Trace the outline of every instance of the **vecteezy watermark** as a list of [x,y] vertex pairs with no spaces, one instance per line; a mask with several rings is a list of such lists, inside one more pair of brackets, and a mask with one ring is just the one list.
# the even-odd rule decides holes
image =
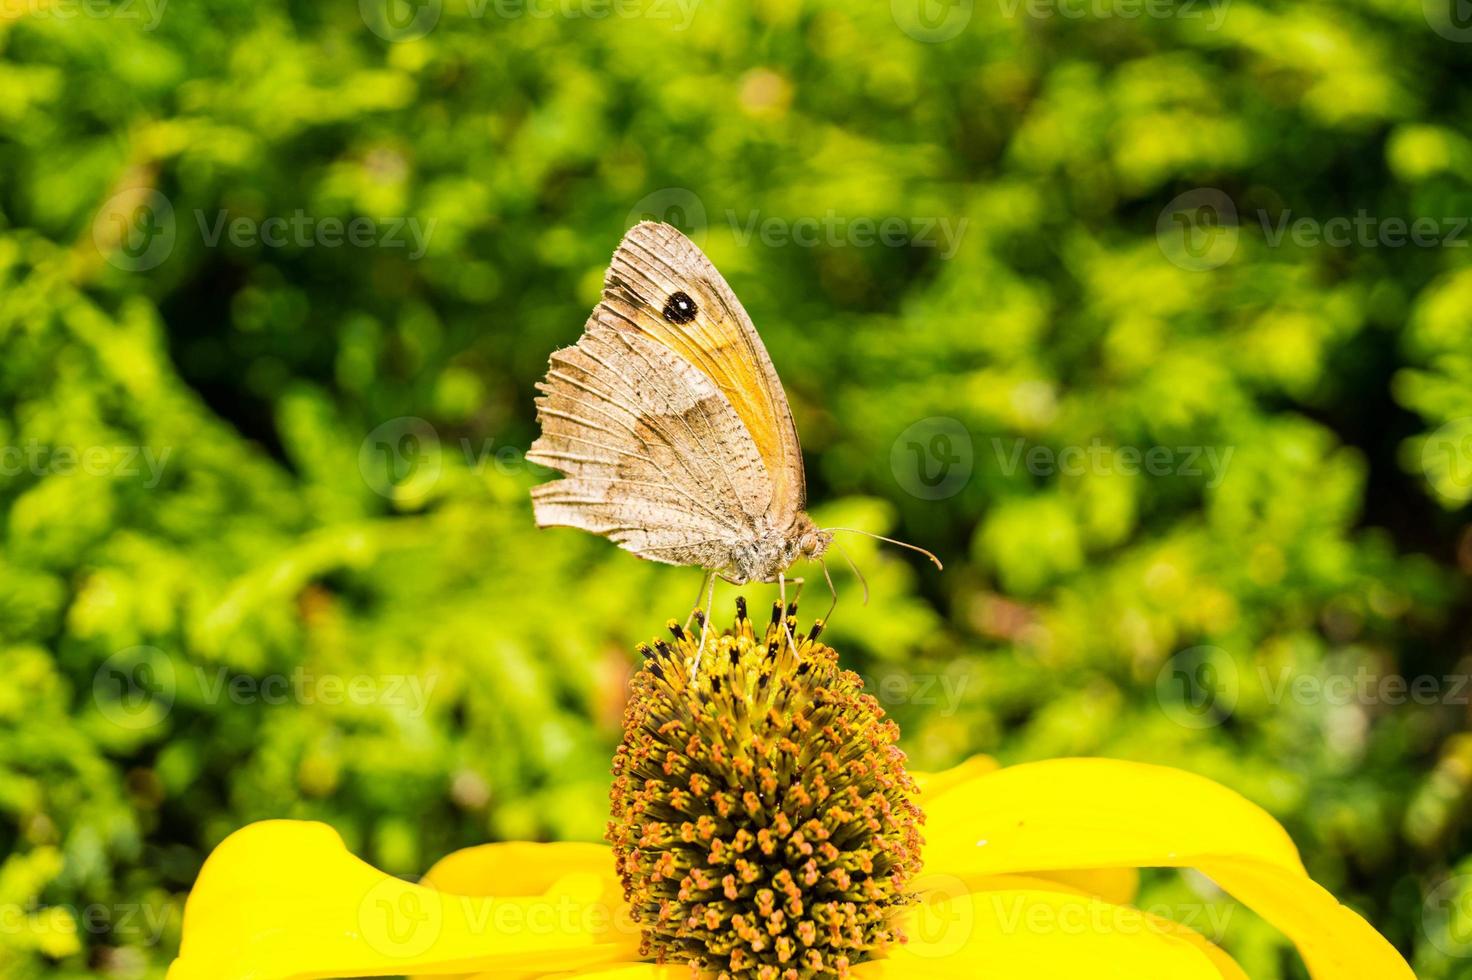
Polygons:
[[290,217],[272,216],[263,219],[244,215],[233,215],[222,209],[210,216],[200,209],[193,212],[205,247],[216,248],[223,238],[237,248],[254,248],[258,246],[273,248],[337,248],[345,245],[359,248],[408,249],[407,258],[415,260],[423,257],[438,219],[432,217],[425,223],[415,216],[378,219],[361,216],[348,219],[332,216],[317,218],[298,208]]
[[[990,0],[1003,18],[1014,20],[1021,16],[1037,20],[1056,18],[1066,19],[1125,20],[1149,19],[1205,20],[1207,31],[1219,30],[1232,0]],[[891,16],[902,31],[915,40],[927,43],[941,43],[957,37],[969,25],[974,12],[975,0],[891,0]]]
[[1058,896],[1057,902],[1038,902],[1034,896],[995,891],[977,893],[977,898],[989,902],[999,929],[1004,935],[1177,935],[1182,925],[1215,942],[1222,942],[1236,907],[1230,903],[1161,903],[1145,907],[1124,906],[1076,896]]
[[407,673],[349,674],[314,671],[301,665],[288,672],[253,675],[233,673],[227,668],[195,665],[182,672],[167,654],[155,647],[143,645],[120,651],[107,658],[93,675],[93,700],[101,715],[118,727],[138,732],[159,725],[168,717],[178,700],[181,681],[191,682],[192,700],[203,704],[335,706],[402,708],[409,717],[422,718],[439,679],[437,671],[423,675]]
[[[844,215],[831,208],[821,215],[765,216],[755,208],[743,214],[729,208],[723,216],[736,243],[745,248],[754,239],[770,249],[792,246],[805,248],[882,247],[915,247],[936,249],[944,260],[955,256],[970,220],[966,217]],[[646,194],[626,214],[625,227],[644,221],[657,221],[673,225],[697,244],[703,244],[708,228],[708,212],[701,197],[684,187],[665,187]]]
[[1156,701],[1167,716],[1182,727],[1201,729],[1218,726],[1231,718],[1250,686],[1255,684],[1254,699],[1275,707],[1291,704],[1307,707],[1397,708],[1409,705],[1428,707],[1441,705],[1466,706],[1472,703],[1472,675],[1455,673],[1410,676],[1373,670],[1363,664],[1352,671],[1299,672],[1289,665],[1271,669],[1263,664],[1244,674],[1229,653],[1214,646],[1199,646],[1185,650],[1168,659],[1156,676]]
[[27,474],[36,476],[80,474],[95,477],[113,476],[122,477],[143,476],[142,486],[147,489],[158,487],[173,447],[127,446],[54,446],[30,439],[23,445],[0,446],[0,477],[12,477]]
[[[683,31],[689,27],[700,0],[465,0],[462,17],[478,21],[490,18],[503,20],[560,18],[568,20],[643,19],[672,23],[672,30]],[[407,42],[425,37],[440,23],[444,0],[359,0],[360,15],[368,29],[388,42]]]
[[763,217],[759,211],[751,210],[743,217],[733,210],[726,210],[726,217],[737,243],[744,247],[755,237],[768,248],[795,245],[801,247],[916,247],[936,249],[942,259],[950,259],[955,255],[969,221],[967,217],[898,217],[843,216],[829,208],[823,216]]
[[384,957],[403,960],[421,955],[438,940],[448,917],[473,935],[502,936],[637,937],[641,932],[623,899],[610,900],[594,889],[550,893],[538,898],[495,898],[461,895],[416,885],[393,878],[382,878],[369,888],[359,902],[357,918],[359,932],[370,947]]
[[1449,877],[1437,885],[1425,898],[1422,908],[1422,928],[1430,943],[1443,954],[1455,958],[1472,958],[1472,875],[1463,874]]
[[930,716],[950,717],[956,714],[970,681],[968,675],[936,674],[919,674],[900,669],[895,669],[878,675],[862,674],[858,675],[866,692],[872,695],[887,709],[897,705],[912,705],[930,708]]
[[[425,255],[438,218],[423,220],[415,216],[373,217],[314,216],[299,208],[287,215],[261,217],[231,213],[227,208],[212,213],[195,208],[192,219],[204,248],[216,248],[226,243],[237,248],[290,248],[294,249],[351,247],[406,250],[407,258],[416,261]],[[92,226],[93,241],[100,254],[112,265],[126,271],[144,271],[157,267],[172,254],[182,229],[171,200],[152,188],[130,188],[113,195],[96,214]]]
[[0,0],[0,21],[23,18],[36,19],[72,20],[80,18],[125,21],[139,21],[141,30],[150,32],[158,28],[169,0]]
[[1370,249],[1387,248],[1466,248],[1472,239],[1472,220],[1465,216],[1379,216],[1361,208],[1352,213],[1323,218],[1295,215],[1290,208],[1275,212],[1257,208],[1250,222],[1243,221],[1236,203],[1224,192],[1215,188],[1198,188],[1179,195],[1165,207],[1157,218],[1156,237],[1164,257],[1180,267],[1197,272],[1217,268],[1229,261],[1236,252],[1243,227],[1256,224],[1264,244],[1271,249],[1288,245],[1300,248]]
[[262,704],[276,706],[283,704],[404,708],[409,717],[422,718],[439,679],[437,671],[422,675],[410,673],[356,674],[319,673],[300,666],[287,673],[276,673],[260,676],[231,673],[223,666],[209,671],[201,667],[192,668],[194,682],[207,704],[229,703],[235,705]]
[[1127,20],[1149,19],[1154,20],[1206,20],[1204,30],[1214,31],[1220,28],[1230,6],[1231,0],[996,0],[1000,12],[1008,19],[1016,19],[1020,13],[1031,19],[1060,18],[1064,19]]
[[1440,217],[1380,217],[1360,208],[1352,216],[1344,215],[1321,219],[1309,217],[1294,218],[1290,209],[1272,216],[1265,210],[1257,210],[1256,215],[1268,247],[1279,247],[1286,240],[1296,247],[1309,248],[1324,246],[1335,248],[1399,248],[1408,246],[1422,248],[1467,248],[1469,243],[1468,228],[1470,219],[1462,216]]
[[1400,674],[1375,672],[1364,666],[1358,667],[1351,673],[1303,674],[1286,665],[1273,672],[1260,665],[1256,672],[1269,704],[1280,705],[1288,702],[1304,706],[1326,705],[1339,707],[1353,705],[1398,707],[1408,705],[1448,705],[1467,706],[1472,702],[1472,675],[1456,674],[1404,676]]
[[458,450],[468,470],[479,473],[491,467],[504,476],[528,470],[541,475],[550,471],[528,461],[523,448],[488,437],[474,440],[464,436],[451,449],[447,449],[434,425],[419,417],[396,417],[376,426],[360,444],[358,459],[360,475],[376,494],[395,500],[421,500],[431,492],[440,479],[448,453]]
[[478,18],[486,15],[487,7],[495,17],[510,20],[523,18],[540,19],[562,18],[570,20],[637,19],[670,22],[672,30],[681,31],[688,29],[701,0],[466,0],[470,16]]
[[167,903],[123,903],[49,904],[0,902],[0,936],[84,935],[107,938],[130,945],[152,947],[160,943],[166,930],[180,919],[178,906]]
[[946,499],[960,492],[970,480],[974,464],[974,448],[969,430],[959,420],[948,417],[929,417],[910,425],[897,436],[891,447],[890,458],[891,471],[899,485],[912,496],[926,500]]
[[1422,10],[1426,21],[1433,31],[1445,39],[1459,43],[1472,43],[1472,0],[1422,0]]
[[1004,475],[1013,476],[1021,466],[1034,476],[1135,475],[1142,473],[1157,477],[1173,475],[1189,477],[1207,476],[1206,487],[1215,488],[1222,482],[1235,450],[1233,446],[1208,446],[1194,445],[1141,447],[1108,445],[1096,437],[1088,446],[1072,445],[1059,448],[1035,444],[1030,446],[1021,438],[1013,439],[1009,447],[1002,438],[992,437],[991,444],[996,460]]

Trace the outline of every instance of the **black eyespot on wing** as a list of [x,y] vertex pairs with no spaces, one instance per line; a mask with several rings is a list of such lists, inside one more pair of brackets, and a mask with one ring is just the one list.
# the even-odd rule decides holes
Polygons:
[[669,322],[679,324],[689,323],[696,318],[698,311],[698,306],[689,295],[682,291],[675,291],[668,299],[662,310],[663,317]]

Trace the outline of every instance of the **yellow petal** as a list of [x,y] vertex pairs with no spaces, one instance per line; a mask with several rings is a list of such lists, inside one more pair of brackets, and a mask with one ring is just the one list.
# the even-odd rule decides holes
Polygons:
[[606,876],[574,871],[561,876],[540,893],[491,899],[461,895],[408,883],[380,872],[348,853],[339,835],[325,824],[294,821],[267,821],[245,827],[219,844],[204,866],[186,905],[180,957],[171,965],[167,980],[312,980],[316,978],[402,975],[409,972],[437,976],[492,971],[553,972],[635,960],[638,937],[621,923],[622,899],[605,891]]
[[[554,887],[568,875],[589,874],[605,877],[603,887],[610,896],[620,894],[621,886],[617,879],[611,848],[604,845],[570,842],[537,843],[499,842],[460,849],[440,859],[420,881],[422,885],[458,895],[485,896],[496,894],[541,894]],[[544,975],[537,972],[499,970],[495,973],[467,974],[446,980],[525,980]],[[627,917],[626,909],[620,911],[623,927],[632,930],[638,929]],[[430,975],[417,973],[412,980]]]
[[604,845],[571,842],[549,843],[506,842],[485,844],[455,851],[441,859],[426,873],[420,883],[438,890],[460,895],[483,896],[495,894],[536,895],[544,892],[562,877],[575,873],[602,875],[616,881],[615,863],[611,848]]
[[[1138,892],[1139,872],[1133,867],[1116,868],[1070,869],[1042,872],[1040,876],[1076,887],[1103,900],[1117,904],[1130,904]],[[921,787],[920,804],[924,810],[951,789],[965,785],[971,780],[998,770],[1001,765],[990,756],[976,755],[951,768],[938,773],[911,773]]]
[[[1230,955],[1200,934],[1187,926],[1142,910],[1150,925],[1162,932],[1191,943],[1208,957],[1221,975],[1228,980],[1248,980],[1246,974]],[[1059,890],[1086,897],[1094,894],[1088,889],[1077,889],[1049,877],[1014,875],[975,876],[964,880],[967,889],[973,892],[1024,888]],[[941,875],[940,880],[945,881],[947,876]]]
[[965,784],[969,780],[999,769],[999,764],[989,756],[976,755],[955,766],[937,773],[911,772],[911,776],[919,784],[921,792],[919,802],[923,810],[931,802],[953,787]]
[[931,886],[919,907],[907,918],[905,929],[910,941],[891,950],[884,958],[858,965],[850,972],[858,980],[915,980],[920,977],[1007,980],[1219,980],[1224,976],[1204,950],[1139,911],[1051,888],[1013,888],[973,892]]
[[1373,928],[1309,879],[1288,835],[1270,815],[1241,796],[1209,780],[1177,770],[1110,760],[1066,759],[1001,769],[949,788],[926,807],[926,869],[963,875],[1050,871],[1074,868],[1169,866],[1198,868],[1289,936],[1301,952],[1315,980],[1415,980],[1404,960]]
[[[606,968],[596,968],[567,975],[582,980],[691,980],[692,974],[690,966],[686,964],[673,964],[635,963]],[[716,973],[712,972],[702,976],[715,977]],[[484,980],[495,980],[489,977]]]
[[1089,868],[1043,871],[1035,872],[1038,876],[1067,885],[1111,903],[1125,905],[1133,903],[1138,893],[1139,871],[1132,867]]

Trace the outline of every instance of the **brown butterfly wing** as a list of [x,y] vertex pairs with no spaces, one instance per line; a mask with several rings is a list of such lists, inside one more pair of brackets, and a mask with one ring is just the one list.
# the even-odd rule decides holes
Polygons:
[[752,539],[756,522],[769,507],[772,489],[761,459],[730,403],[707,377],[679,356],[636,331],[630,331],[600,306],[592,315],[578,344],[555,352],[537,404],[542,433],[528,452],[528,460],[560,470],[567,477],[537,487],[531,492],[538,526],[571,526],[607,536],[624,548],[649,560],[723,570],[731,566],[733,550]]
[[[665,224],[644,221],[630,230],[617,248],[606,278],[600,310],[612,316],[620,329],[636,331],[677,354],[711,381],[729,402],[748,434],[770,477],[773,494],[768,515],[772,527],[786,530],[805,505],[805,482],[801,452],[789,405],[769,356],[745,310],[719,272],[697,246],[676,229]],[[693,303],[693,310],[682,304],[671,306],[672,297],[682,293]]]

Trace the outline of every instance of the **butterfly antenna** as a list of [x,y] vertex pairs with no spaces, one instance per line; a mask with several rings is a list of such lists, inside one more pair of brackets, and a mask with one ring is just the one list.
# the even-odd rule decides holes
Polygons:
[[939,559],[931,552],[918,546],[892,538],[858,529],[838,527],[822,528],[823,531],[856,533],[918,552],[926,556],[939,569],[943,570],[943,566]]
[[[840,542],[834,541],[834,544],[850,566],[861,585],[863,589],[863,604],[867,606],[870,596],[870,591],[865,577],[859,567],[847,551]],[[824,566],[825,573],[826,575],[826,566]]]

